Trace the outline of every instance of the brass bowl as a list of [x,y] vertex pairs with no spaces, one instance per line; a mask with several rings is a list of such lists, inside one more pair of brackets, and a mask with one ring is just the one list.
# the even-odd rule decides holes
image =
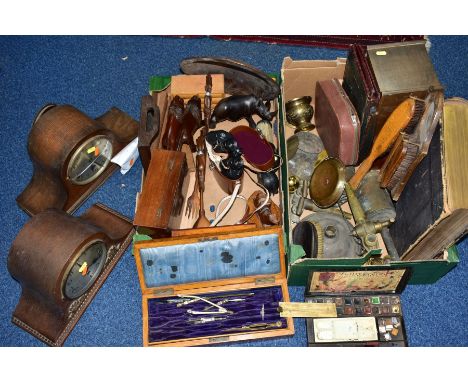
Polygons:
[[310,122],[312,119],[314,114],[314,110],[311,104],[312,97],[308,96],[302,96],[304,97],[295,98],[288,101],[285,105],[286,116],[287,122],[295,127],[296,131],[310,131],[314,129],[315,125]]
[[345,188],[346,183],[345,174],[345,167],[339,159],[329,157],[316,166],[310,180],[309,188],[310,196],[314,203],[321,208],[327,208],[337,203]]

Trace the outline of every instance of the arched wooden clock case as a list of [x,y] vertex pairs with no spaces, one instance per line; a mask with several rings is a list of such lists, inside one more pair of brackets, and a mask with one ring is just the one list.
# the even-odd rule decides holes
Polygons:
[[[104,205],[95,204],[79,217],[74,217],[55,209],[49,209],[33,216],[24,226],[12,244],[8,259],[8,271],[20,283],[22,290],[21,296],[13,314],[12,322],[47,344],[53,346],[61,346],[130,243],[133,232],[132,222]],[[82,259],[88,255],[88,259],[88,264]]]
[[[34,167],[32,179],[24,190],[16,199],[19,206],[30,215],[34,215],[48,208],[55,208],[72,214],[118,167],[107,158],[101,163],[99,169],[95,163],[91,165],[97,168],[95,172],[81,179],[72,179],[70,169],[78,159],[80,151],[96,149],[92,153],[97,153],[98,148],[92,147],[93,142],[100,142],[106,144],[104,148],[109,157],[116,154],[138,135],[138,122],[117,108],[113,108],[100,117],[92,119],[71,105],[55,105],[51,104],[43,107],[36,116],[28,138],[28,152]],[[85,147],[89,143],[90,148]]]

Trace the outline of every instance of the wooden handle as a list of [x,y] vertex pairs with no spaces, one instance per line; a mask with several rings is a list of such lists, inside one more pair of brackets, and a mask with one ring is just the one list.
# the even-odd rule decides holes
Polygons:
[[408,98],[399,105],[391,114],[380,131],[375,140],[370,154],[361,164],[357,171],[351,179],[349,183],[353,189],[356,189],[359,185],[363,178],[371,168],[373,163],[377,158],[388,150],[396,140],[400,132],[407,127],[414,114],[415,108],[415,99]]
[[357,189],[357,188],[364,177],[371,168],[374,160],[376,158],[372,158],[369,156],[363,161],[351,179],[350,178],[349,185],[350,185],[352,189]]

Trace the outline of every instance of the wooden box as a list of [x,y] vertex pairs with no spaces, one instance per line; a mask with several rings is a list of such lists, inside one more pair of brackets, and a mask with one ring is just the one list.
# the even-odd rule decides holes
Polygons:
[[336,303],[337,318],[331,319],[310,318],[306,319],[308,342],[309,346],[389,346],[398,347],[407,346],[407,342],[401,305],[401,294],[406,285],[410,275],[410,269],[388,269],[377,267],[364,267],[353,270],[315,270],[311,272],[305,294],[305,302],[316,303]]
[[[226,228],[197,230],[198,235],[185,235],[168,239],[141,241],[135,243],[133,251],[137,267],[142,294],[143,342],[144,346],[188,346],[203,345],[289,335],[294,333],[292,318],[281,318],[278,309],[278,301],[289,301],[286,274],[283,234],[280,227],[265,228],[233,233],[225,233]],[[223,304],[216,307],[204,301],[189,301],[195,298],[190,296],[201,296],[215,303],[227,299]],[[218,311],[220,306],[229,311],[225,314],[206,314],[207,310]],[[212,316],[216,321],[201,322]]]
[[[376,265],[375,256],[380,254],[387,255],[387,250],[379,233],[378,237],[381,250],[373,251],[361,257],[353,258],[342,258],[324,259],[310,258],[306,257],[302,246],[293,244],[292,237],[292,231],[295,225],[291,219],[290,203],[291,193],[284,186],[284,220],[285,240],[288,246],[288,284],[306,286],[310,272],[319,269],[353,269],[367,265]],[[282,111],[286,102],[294,98],[307,95],[312,97],[312,106],[315,101],[316,82],[336,78],[342,80],[347,59],[341,58],[334,60],[313,60],[295,61],[287,56],[283,62],[281,73]],[[411,261],[397,260],[392,259],[383,265],[389,269],[406,268],[411,268],[410,284],[421,284],[434,283],[458,264],[459,260],[457,247],[453,245],[440,253],[432,253],[431,259],[423,259]],[[286,122],[286,116],[282,114],[283,134],[285,140],[294,135],[294,128]],[[283,179],[289,179],[287,164],[283,170]],[[315,212],[304,210],[301,219]],[[284,158],[286,164],[288,159],[286,154]],[[317,134],[315,129],[312,134]]]

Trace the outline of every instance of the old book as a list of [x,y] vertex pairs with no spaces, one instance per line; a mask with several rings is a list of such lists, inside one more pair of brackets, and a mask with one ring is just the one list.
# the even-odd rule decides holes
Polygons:
[[421,162],[414,172],[396,204],[396,221],[389,229],[398,252],[403,260],[417,260],[433,258],[453,244],[468,232],[468,195],[466,191],[468,187],[468,156],[466,151],[468,146],[468,101],[458,98],[445,101],[442,127],[435,132],[427,155]]

